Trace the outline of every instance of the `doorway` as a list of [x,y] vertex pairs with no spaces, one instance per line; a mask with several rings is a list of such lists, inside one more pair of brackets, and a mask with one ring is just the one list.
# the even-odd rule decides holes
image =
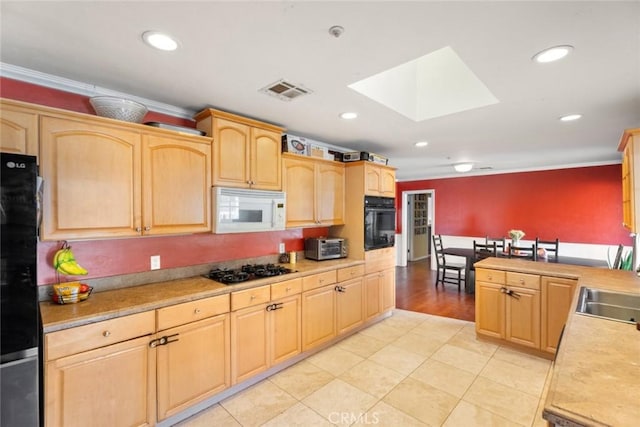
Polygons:
[[414,190],[402,192],[402,201],[404,209],[402,211],[402,225],[401,252],[403,256],[400,264],[406,266],[407,262],[418,261],[430,258],[432,245],[432,234],[435,226],[434,213],[435,190]]

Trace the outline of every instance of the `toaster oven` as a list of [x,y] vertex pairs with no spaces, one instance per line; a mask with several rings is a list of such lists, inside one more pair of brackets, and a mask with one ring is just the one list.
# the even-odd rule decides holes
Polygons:
[[322,260],[342,258],[347,257],[347,253],[346,240],[342,238],[328,238],[321,237],[317,238],[309,238],[305,240],[305,258],[316,260]]

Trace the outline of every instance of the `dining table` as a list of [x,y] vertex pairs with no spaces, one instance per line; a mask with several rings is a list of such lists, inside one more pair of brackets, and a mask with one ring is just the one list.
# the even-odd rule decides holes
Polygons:
[[[471,276],[471,270],[475,257],[474,248],[454,247],[447,247],[442,250],[445,255],[457,256],[465,258],[465,292],[473,295],[475,288],[475,283],[472,283],[469,279]],[[554,256],[551,260],[544,258],[537,259],[537,262],[543,262],[564,264],[593,267],[608,268],[608,264],[605,260],[585,258],[558,255],[556,261]],[[504,252],[498,252],[497,257],[508,258],[508,253]]]

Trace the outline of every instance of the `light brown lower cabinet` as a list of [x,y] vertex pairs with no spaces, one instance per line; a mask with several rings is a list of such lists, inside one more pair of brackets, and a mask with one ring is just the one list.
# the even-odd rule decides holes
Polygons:
[[301,349],[301,334],[300,330],[301,314],[301,279],[294,279],[276,284],[232,293],[232,306],[235,310],[231,314],[231,326],[232,384],[237,384],[259,373],[300,353]]
[[92,426],[146,426],[173,417],[188,408],[291,358],[341,335],[352,331],[395,305],[393,268],[365,275],[364,264],[258,287],[188,302],[46,334],[44,338],[45,380],[45,426],[86,426],[89,419]]
[[381,285],[382,307],[382,312],[388,312],[396,307],[396,289],[395,272],[395,268],[392,268],[381,271]]
[[156,349],[149,346],[155,327],[153,311],[137,314],[46,334],[44,339],[45,353],[45,426],[51,427],[98,426],[149,426],[155,424],[155,397]]
[[560,335],[569,313],[577,281],[576,279],[555,277],[479,268],[476,272],[476,330],[478,334],[500,339],[549,353],[555,353]]
[[577,284],[577,280],[573,279],[541,276],[542,293],[542,307],[541,316],[542,320],[541,333],[541,349],[554,354],[556,351],[562,330],[567,320],[571,308],[571,304]]
[[502,339],[524,346],[538,349],[540,345],[540,281],[539,276],[512,272],[507,272],[495,270],[476,269],[476,333]]
[[315,347],[332,339],[336,336],[336,314],[335,284],[331,284],[309,291],[302,293],[302,350],[305,351]]
[[302,350],[305,351],[329,341],[339,335],[344,334],[362,325],[365,319],[365,282],[363,277],[364,271],[363,265],[306,277],[303,280],[303,288],[308,290],[302,294]]
[[363,324],[364,318],[364,279],[361,277],[347,281],[338,283],[335,288],[336,306],[336,331],[337,335],[341,335]]
[[169,417],[196,403],[214,395],[230,386],[230,342],[229,295],[222,295],[215,297],[202,299],[157,310],[158,332],[155,340],[150,344],[157,349],[157,411],[159,421]]

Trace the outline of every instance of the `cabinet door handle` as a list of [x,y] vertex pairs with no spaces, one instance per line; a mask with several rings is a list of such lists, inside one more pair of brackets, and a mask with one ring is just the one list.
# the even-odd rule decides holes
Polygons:
[[166,345],[170,343],[175,342],[179,340],[178,338],[179,334],[172,334],[174,335],[167,336],[163,336],[157,339],[152,340],[149,344],[149,348],[154,348],[161,345]]
[[200,314],[201,310],[199,308],[195,308],[197,309],[194,309],[194,314],[196,315]]
[[336,289],[334,290],[338,292],[345,293],[346,291],[346,289],[342,286],[337,286],[333,289]]
[[148,231],[152,228],[149,226],[145,226],[144,229],[146,231]]
[[257,297],[255,295],[251,295],[250,298],[250,300],[253,300]]
[[508,295],[517,299],[520,299],[520,295],[517,293],[511,290],[509,290]]
[[142,230],[142,228],[140,227],[136,227],[135,230],[136,232],[140,233]]
[[291,287],[287,287],[286,290],[286,292],[288,292],[292,290],[292,288]]
[[103,337],[109,337],[111,334],[111,332],[107,330],[105,330],[104,332],[103,330],[103,334],[102,332]]

